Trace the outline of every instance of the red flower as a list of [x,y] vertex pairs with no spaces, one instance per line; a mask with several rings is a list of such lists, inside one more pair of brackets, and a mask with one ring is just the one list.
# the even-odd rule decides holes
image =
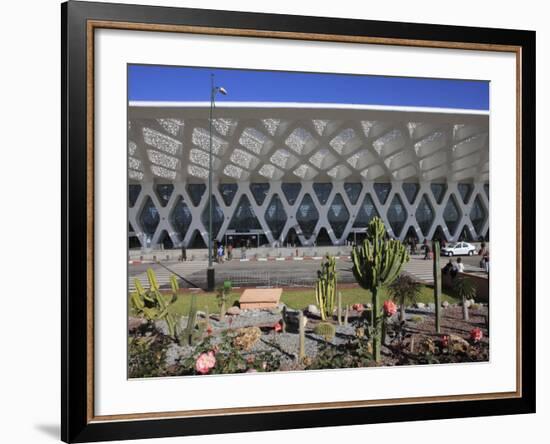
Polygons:
[[388,317],[394,315],[397,311],[397,306],[394,302],[390,300],[386,300],[383,305],[383,308],[384,312]]
[[352,309],[358,312],[360,312],[364,311],[365,308],[363,304],[357,303],[352,305]]
[[281,326],[280,322],[277,322],[273,327],[275,332],[280,332],[282,329],[282,324]]
[[447,335],[442,335],[440,339],[442,347],[447,348],[449,344],[449,336]]
[[208,335],[211,335],[213,331],[212,327],[210,325],[208,326],[206,331]]
[[476,343],[480,341],[483,337],[483,333],[481,329],[477,327],[473,329],[472,329],[470,333],[470,337],[473,342]]

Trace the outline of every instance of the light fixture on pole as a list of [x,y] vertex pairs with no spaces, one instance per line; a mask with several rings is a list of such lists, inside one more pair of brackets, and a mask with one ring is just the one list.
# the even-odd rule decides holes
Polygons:
[[212,130],[213,110],[215,106],[215,98],[218,92],[224,95],[227,95],[227,90],[223,87],[214,85],[214,74],[211,74],[210,114],[209,115],[209,158],[208,191],[209,195],[208,197],[209,215],[208,238],[208,258],[207,281],[207,291],[213,291],[215,286],[215,273],[213,265],[213,245],[212,240],[213,236],[212,223],[213,217],[212,194],[212,178],[213,174],[212,157]]

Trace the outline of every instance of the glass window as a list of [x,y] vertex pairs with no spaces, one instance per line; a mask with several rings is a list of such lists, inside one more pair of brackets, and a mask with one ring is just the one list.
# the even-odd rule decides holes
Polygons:
[[240,199],[237,207],[234,213],[228,228],[234,230],[238,232],[246,232],[252,230],[257,230],[262,228],[253,210],[250,202],[247,196],[243,194]]
[[474,228],[479,235],[482,229],[486,219],[486,212],[480,200],[479,196],[476,196],[472,208],[470,212],[470,219]]
[[[212,222],[212,227],[213,239],[217,237],[219,231],[224,221],[224,216],[223,209],[219,205],[215,196],[212,196],[213,207]],[[201,216],[201,220],[204,226],[207,231],[209,230],[209,203],[207,202],[206,206]]]
[[392,229],[395,236],[399,237],[406,221],[407,217],[407,213],[399,195],[395,194],[393,198],[389,207],[387,215],[388,221]]
[[353,227],[356,228],[365,228],[373,217],[379,217],[379,214],[370,195],[367,193],[360,208],[359,212],[356,217]]
[[421,199],[415,214],[416,219],[419,226],[424,236],[427,236],[430,229],[434,220],[434,212],[425,194]]
[[199,205],[202,198],[206,190],[206,185],[201,183],[196,184],[190,183],[191,184],[187,184],[186,189],[192,202],[195,207]]
[[227,183],[225,184],[219,184],[218,189],[222,196],[222,198],[226,206],[230,206],[236,194],[238,189],[238,185],[235,183]]
[[276,193],[271,200],[266,210],[265,216],[265,220],[270,229],[274,239],[278,239],[281,235],[287,219],[287,215],[285,211],[282,203],[278,195]]
[[458,185],[458,190],[461,196],[464,203],[468,203],[470,197],[472,192],[473,188],[472,184],[465,183],[461,183],[459,184]]
[[345,183],[344,185],[344,189],[351,203],[354,205],[357,203],[360,194],[362,190],[362,184],[360,183]]
[[145,202],[145,203],[140,214],[140,223],[144,232],[151,237],[153,235],[160,221],[159,213],[152,200],[148,195]]
[[142,187],[138,184],[130,184],[129,187],[129,207],[131,208],[134,206],[137,199],[140,193]]
[[295,203],[301,189],[301,184],[299,183],[283,183],[281,186],[283,192],[289,204],[292,205]]
[[250,189],[257,204],[258,205],[262,205],[268,193],[270,187],[269,183],[253,183],[251,184],[250,185]]
[[461,217],[455,199],[453,195],[451,195],[444,209],[443,218],[448,228],[451,235],[454,235]]
[[333,230],[336,237],[341,238],[343,234],[347,224],[349,220],[349,212],[346,207],[343,199],[340,194],[336,194],[336,195],[330,207],[328,214],[328,220]]
[[174,189],[174,185],[172,184],[157,184],[155,187],[155,192],[162,206],[165,207],[167,204],[172,194]]
[[403,183],[402,186],[404,192],[410,204],[413,204],[415,200],[419,190],[419,184],[415,183]]
[[179,234],[182,240],[186,235],[189,227],[192,221],[192,216],[191,212],[189,208],[186,204],[181,196],[179,196],[176,204],[173,209],[171,216],[172,223],[174,227]]
[[296,219],[305,237],[308,238],[312,236],[319,217],[319,214],[310,195],[306,194],[303,199],[299,207],[296,215]]
[[332,189],[332,183],[314,183],[313,188],[319,201],[321,205],[325,205],[328,199]]
[[441,204],[442,201],[444,196],[447,189],[447,185],[443,183],[432,183],[431,186],[431,190],[437,204]]
[[377,196],[381,204],[385,204],[386,201],[391,190],[392,186],[390,183],[374,183],[374,189]]

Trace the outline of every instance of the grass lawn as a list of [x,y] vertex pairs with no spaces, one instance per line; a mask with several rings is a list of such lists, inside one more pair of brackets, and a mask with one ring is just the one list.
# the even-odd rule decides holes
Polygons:
[[[315,293],[314,289],[304,289],[302,290],[291,290],[283,291],[281,300],[288,306],[294,309],[303,309],[310,304],[315,304]],[[345,288],[341,289],[343,306],[358,303],[367,303],[371,301],[371,296],[369,292],[358,287],[359,288]],[[197,308],[204,311],[207,306],[210,313],[217,313],[219,310],[215,293],[199,293],[197,296]],[[191,296],[188,292],[179,296],[177,301],[171,306],[174,312],[186,315],[189,309]],[[418,302],[429,303],[433,302],[433,288],[425,286],[423,286]],[[230,295],[226,306],[230,307],[239,299],[241,292],[233,291]],[[444,292],[442,294],[442,300],[451,303],[457,303],[458,299]],[[385,289],[382,290],[382,300],[387,299],[387,293]],[[171,299],[171,296],[166,297]]]

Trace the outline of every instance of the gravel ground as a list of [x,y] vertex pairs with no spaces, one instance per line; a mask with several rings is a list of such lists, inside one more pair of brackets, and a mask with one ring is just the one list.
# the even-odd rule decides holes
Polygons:
[[[287,324],[287,332],[275,332],[273,326],[282,320],[282,303],[278,308],[269,310],[243,310],[239,315],[227,315],[220,321],[216,315],[209,316],[214,345],[220,338],[220,332],[227,330],[234,330],[245,327],[258,326],[262,331],[262,337],[243,355],[265,352],[276,353],[280,355],[281,363],[281,370],[290,370],[298,368],[297,358],[299,351],[299,337],[296,326],[291,323]],[[455,305],[442,309],[442,334],[452,334],[467,338],[471,329],[475,327],[481,327],[484,336],[483,341],[488,342],[489,333],[485,323],[488,312],[488,306],[479,303],[475,309],[470,310],[470,321],[462,321],[462,308]],[[434,337],[435,307],[431,304],[419,307],[409,307],[406,313],[407,331],[417,336]],[[319,318],[306,312],[307,322],[305,330],[305,354],[312,358],[317,355],[320,345],[326,343],[324,338],[314,333],[315,325],[320,322]],[[334,345],[344,344],[355,336],[355,328],[353,324],[359,314],[351,311],[349,326],[336,326],[336,334],[330,343]],[[171,342],[167,351],[167,367],[176,365],[179,360],[194,354],[194,347],[188,346],[181,346]],[[156,329],[165,334],[168,333],[166,323],[158,320],[155,324]],[[395,365],[394,360],[387,349],[388,353],[383,359],[383,365]],[[298,317],[298,311],[286,308],[289,318]],[[135,328],[141,321],[133,317],[130,321],[130,329]],[[187,318],[183,317],[180,322],[180,331],[184,329],[187,323]],[[198,319],[204,319],[204,313],[199,313]],[[393,319],[397,321],[397,313]]]

